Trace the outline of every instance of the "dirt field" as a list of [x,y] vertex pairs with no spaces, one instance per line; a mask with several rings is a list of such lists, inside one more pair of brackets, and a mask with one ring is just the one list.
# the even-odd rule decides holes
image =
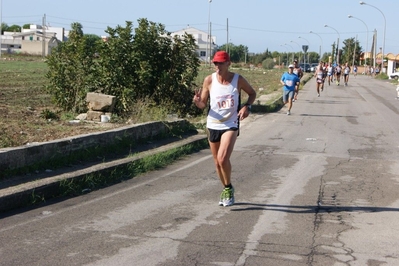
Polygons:
[[[47,71],[46,65],[41,58],[19,58],[5,59],[4,56],[0,62],[0,148],[20,146],[33,142],[40,142],[63,138],[70,136],[105,130],[114,127],[119,127],[126,124],[85,122],[79,123],[70,123],[74,118],[74,114],[57,113],[59,110],[52,104],[50,96],[45,93],[44,86],[46,83],[45,75]],[[59,114],[59,119],[44,119],[46,110]]]

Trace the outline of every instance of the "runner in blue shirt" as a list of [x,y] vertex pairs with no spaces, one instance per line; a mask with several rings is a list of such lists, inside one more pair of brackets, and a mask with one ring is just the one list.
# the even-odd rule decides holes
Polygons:
[[283,86],[283,100],[284,104],[288,104],[288,108],[287,115],[290,115],[291,110],[294,97],[294,92],[295,94],[295,98],[297,97],[300,80],[297,75],[293,74],[294,65],[290,64],[288,68],[288,72],[283,73],[280,82]]

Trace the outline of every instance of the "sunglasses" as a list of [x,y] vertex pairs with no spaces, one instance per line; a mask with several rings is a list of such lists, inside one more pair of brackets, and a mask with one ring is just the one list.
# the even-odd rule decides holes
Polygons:
[[215,66],[216,65],[222,65],[226,62],[213,62]]

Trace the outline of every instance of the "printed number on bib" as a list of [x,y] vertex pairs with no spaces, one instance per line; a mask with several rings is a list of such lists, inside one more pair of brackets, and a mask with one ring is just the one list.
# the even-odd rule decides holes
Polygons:
[[230,109],[234,107],[235,106],[234,101],[234,99],[227,99],[217,102],[219,109]]

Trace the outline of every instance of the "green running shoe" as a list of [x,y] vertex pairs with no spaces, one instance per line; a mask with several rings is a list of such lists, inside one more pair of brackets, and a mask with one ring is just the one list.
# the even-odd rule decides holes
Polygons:
[[225,188],[224,191],[224,198],[222,202],[223,206],[225,207],[233,205],[235,200],[234,197],[234,189],[233,187],[231,188]]

